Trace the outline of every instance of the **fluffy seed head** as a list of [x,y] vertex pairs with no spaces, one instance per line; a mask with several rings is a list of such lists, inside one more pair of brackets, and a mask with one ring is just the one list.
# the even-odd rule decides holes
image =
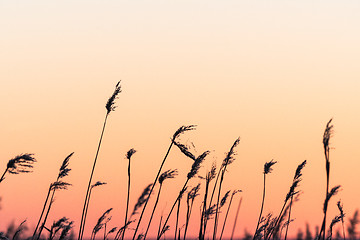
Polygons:
[[333,130],[333,125],[331,124],[332,120],[333,119],[330,119],[327,124],[323,135],[323,142],[324,150],[327,151],[329,150],[329,143]]
[[230,194],[230,190],[228,191],[227,191],[221,200],[220,204],[220,208],[224,206]]
[[97,181],[95,184],[91,185],[91,189],[92,188],[103,185],[107,184],[108,183],[104,182]]
[[171,178],[176,178],[174,177],[178,175],[178,173],[177,169],[173,170],[168,170],[164,172],[160,175],[159,180],[158,180],[161,185],[164,181],[165,180]]
[[68,173],[72,170],[68,168],[69,161],[71,157],[74,153],[73,151],[72,153],[65,158],[60,168],[58,176],[58,179],[60,179],[68,175]]
[[273,161],[273,158],[270,162],[266,162],[264,165],[264,174],[267,174],[271,172],[272,170],[272,166],[277,163],[277,161]]
[[134,207],[134,209],[132,213],[132,215],[136,214],[138,209],[146,202],[149,197],[150,192],[152,185],[153,184],[149,184],[143,191]]
[[114,92],[110,98],[108,100],[105,107],[106,107],[107,111],[107,115],[108,114],[112,111],[114,111],[116,107],[115,104],[115,99],[119,98],[117,97],[118,95],[121,91],[120,80],[116,85]]
[[187,131],[194,130],[196,129],[196,125],[189,125],[187,126],[182,126],[175,132],[173,136],[172,141],[175,141],[178,136],[179,136],[183,133]]
[[194,187],[188,192],[188,196],[186,197],[190,200],[194,200],[199,194],[198,193],[200,189],[200,182],[198,185]]
[[187,174],[187,178],[190,179],[194,177],[198,172],[200,168],[201,163],[202,163],[206,156],[210,153],[209,151],[205,151],[204,153],[197,157],[193,164],[192,165],[190,172]]
[[333,196],[337,194],[340,189],[341,186],[339,185],[334,187],[333,187],[327,195],[327,196],[325,200],[323,209],[324,213],[325,213],[327,209],[326,209],[328,205],[328,203]]
[[136,151],[134,148],[132,148],[127,152],[126,157],[129,161],[130,160],[133,154],[137,152]]
[[69,187],[67,186],[71,186],[71,184],[61,181],[55,181],[57,182],[53,182],[50,186],[51,190],[59,190],[63,189],[65,190]]
[[196,157],[190,152],[188,147],[182,144],[177,142],[177,141],[172,142],[178,147],[183,154],[195,161],[196,159]]
[[223,159],[222,167],[224,167],[232,163],[235,159],[234,157],[236,153],[235,152],[235,148],[239,143],[240,142],[240,138],[237,138],[230,149],[226,156],[224,160]]
[[33,156],[33,154],[29,154],[28,153],[24,154],[21,154],[12,159],[8,161],[7,166],[8,172],[12,174],[27,173],[31,172],[31,170],[29,169],[33,168],[32,164],[36,162],[36,160]]

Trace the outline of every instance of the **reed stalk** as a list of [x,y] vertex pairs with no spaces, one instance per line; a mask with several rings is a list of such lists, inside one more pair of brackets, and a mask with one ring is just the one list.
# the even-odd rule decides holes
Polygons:
[[92,169],[89,180],[85,197],[83,207],[79,231],[78,240],[82,240],[83,231],[84,231],[85,220],[84,220],[87,202],[88,202],[90,188],[91,186],[92,180],[96,165],[104,133],[108,117],[110,113],[116,109],[115,102],[115,101],[118,97],[118,95],[121,91],[120,80],[116,85],[114,91],[112,95],[108,100],[105,106],[106,110],[107,110],[103,124],[103,125],[99,141],[94,160]]
[[216,207],[215,220],[214,228],[213,233],[213,240],[217,239],[216,238],[217,229],[219,210],[219,204],[221,191],[222,185],[224,178],[225,173],[228,165],[232,163],[235,159],[234,160],[235,152],[235,147],[239,144],[240,140],[240,138],[237,138],[230,149],[222,163],[223,168],[221,172],[221,176],[219,184]]
[[230,239],[231,240],[233,240],[234,235],[237,223],[239,213],[242,201],[242,197],[241,197],[238,205],[236,213],[234,222],[232,232]]
[[231,196],[228,207],[226,213],[222,229],[220,237],[220,240],[221,240],[223,235],[226,224],[227,219],[229,212],[232,202],[233,198],[236,193],[241,192],[241,190],[234,190],[231,195]]
[[[156,182],[157,182],[161,172],[164,164],[176,139],[182,134],[187,131],[194,130],[196,126],[194,125],[189,125],[187,126],[183,126],[181,127],[174,133],[169,147],[161,164],[157,174],[153,183],[150,192],[150,196],[152,193]],[[146,201],[142,210],[136,227],[133,235],[132,240],[135,240],[136,235],[140,225],[144,212],[148,203],[148,201]]]

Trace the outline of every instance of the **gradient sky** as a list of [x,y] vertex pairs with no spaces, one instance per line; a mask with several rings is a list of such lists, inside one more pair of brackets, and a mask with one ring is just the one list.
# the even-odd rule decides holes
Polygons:
[[[326,181],[322,142],[322,135],[327,121],[333,117],[334,133],[331,142],[331,186],[342,185],[342,191],[331,201],[329,219],[336,215],[336,201],[341,199],[348,217],[359,207],[360,131],[360,70],[360,3],[356,1],[173,1],[0,1],[0,92],[1,130],[0,140],[1,172],[6,166],[6,162],[18,154],[27,152],[34,153],[38,161],[32,174],[9,175],[0,187],[1,194],[0,230],[4,230],[13,219],[17,224],[27,218],[30,227],[36,224],[49,184],[55,179],[62,161],[70,152],[75,152],[70,162],[71,171],[68,181],[74,185],[69,190],[58,192],[48,222],[66,216],[74,220],[77,232],[87,184],[105,112],[104,106],[117,81],[122,80],[122,91],[117,102],[118,109],[110,115],[94,178],[109,183],[93,192],[87,225],[88,234],[98,218],[107,208],[114,207],[111,225],[122,225],[126,195],[126,152],[132,147],[139,151],[133,156],[131,208],[145,186],[153,180],[175,130],[181,125],[196,124],[198,130],[181,136],[184,143],[194,142],[198,154],[211,149],[211,153],[201,171],[202,176],[213,160],[220,163],[236,138],[241,138],[236,161],[231,165],[224,181],[224,190],[237,188],[242,189],[243,204],[240,212],[238,236],[243,235],[245,228],[252,234],[255,228],[261,202],[263,164],[272,159],[279,161],[269,176],[265,212],[279,213],[297,165],[306,159],[308,163],[304,170],[301,186],[303,193],[293,209],[294,222],[289,229],[293,235],[308,222],[313,227],[321,224]],[[178,168],[181,174],[177,178],[166,183],[168,188],[157,211],[166,213],[184,180],[192,162],[174,148],[164,169]],[[198,222],[199,198],[191,221]],[[229,219],[234,218],[238,195]],[[190,185],[195,186],[199,180],[193,180]],[[195,223],[189,231],[198,229]],[[230,227],[224,235],[230,235]]]

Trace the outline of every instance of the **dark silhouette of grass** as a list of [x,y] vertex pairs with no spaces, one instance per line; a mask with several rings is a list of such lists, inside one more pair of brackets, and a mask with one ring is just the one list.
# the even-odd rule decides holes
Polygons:
[[97,160],[101,145],[102,140],[104,133],[108,117],[111,112],[115,110],[116,106],[115,105],[115,99],[116,101],[118,95],[121,91],[120,80],[116,85],[113,93],[106,103],[105,107],[107,111],[105,117],[100,137],[97,149],[94,160],[92,169],[89,180],[83,207],[80,225],[79,231],[78,240],[82,239],[84,228],[85,222],[85,218],[84,220],[86,207],[88,201],[90,188],[91,187],[92,179],[96,165]]
[[7,166],[5,170],[0,179],[0,183],[5,179],[5,175],[8,173],[10,174],[29,173],[33,167],[33,165],[36,161],[36,160],[33,156],[33,154],[25,153],[27,154],[21,154],[12,159],[8,161]]

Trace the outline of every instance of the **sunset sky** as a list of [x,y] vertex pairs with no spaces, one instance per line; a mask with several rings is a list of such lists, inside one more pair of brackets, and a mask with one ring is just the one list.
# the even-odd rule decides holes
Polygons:
[[[55,181],[61,163],[70,152],[75,152],[70,161],[72,170],[66,180],[73,185],[67,190],[58,191],[47,225],[64,216],[74,221],[74,231],[78,232],[84,198],[106,110],[105,105],[119,79],[123,90],[116,102],[117,108],[109,116],[94,178],[109,183],[93,191],[85,235],[90,236],[91,230],[102,213],[109,208],[114,207],[110,227],[123,225],[126,200],[127,166],[126,153],[131,147],[137,150],[132,159],[131,211],[144,187],[153,181],[175,131],[182,125],[197,124],[196,131],[183,134],[180,141],[185,144],[194,143],[197,156],[206,150],[211,151],[199,173],[203,177],[215,159],[218,166],[237,137],[241,138],[235,161],[228,169],[224,181],[223,191],[241,189],[242,193],[235,196],[224,237],[229,237],[239,198],[243,197],[236,236],[243,236],[245,228],[250,234],[254,234],[261,203],[264,163],[273,159],[278,162],[268,176],[264,213],[278,214],[291,184],[297,165],[306,159],[308,163],[303,172],[300,200],[293,206],[292,215],[295,220],[290,226],[291,236],[295,236],[299,228],[305,229],[305,224],[310,223],[312,232],[321,223],[326,181],[322,138],[326,123],[332,118],[334,126],[330,152],[331,169],[330,186],[341,185],[341,191],[330,201],[328,223],[337,213],[336,202],[341,199],[348,218],[360,207],[359,171],[360,167],[360,69],[360,2],[355,0],[343,1],[288,1],[282,0],[260,1],[213,1],[168,0],[154,1],[100,1],[90,0],[36,1],[0,1],[0,109],[1,113],[0,142],[1,173],[5,170],[7,161],[21,153],[33,153],[37,161],[32,174],[8,175],[0,185],[1,206],[0,215],[0,231],[4,231],[13,220],[17,225],[25,219],[32,230],[36,224],[50,183]],[[181,187],[192,164],[178,149],[173,148],[163,170],[178,168],[179,177],[166,181],[150,236],[154,236],[161,213],[167,214]],[[200,197],[195,203],[188,236],[195,236],[198,232]],[[156,198],[153,194],[146,215],[147,219]],[[189,183],[194,187],[201,179],[195,178]]]

